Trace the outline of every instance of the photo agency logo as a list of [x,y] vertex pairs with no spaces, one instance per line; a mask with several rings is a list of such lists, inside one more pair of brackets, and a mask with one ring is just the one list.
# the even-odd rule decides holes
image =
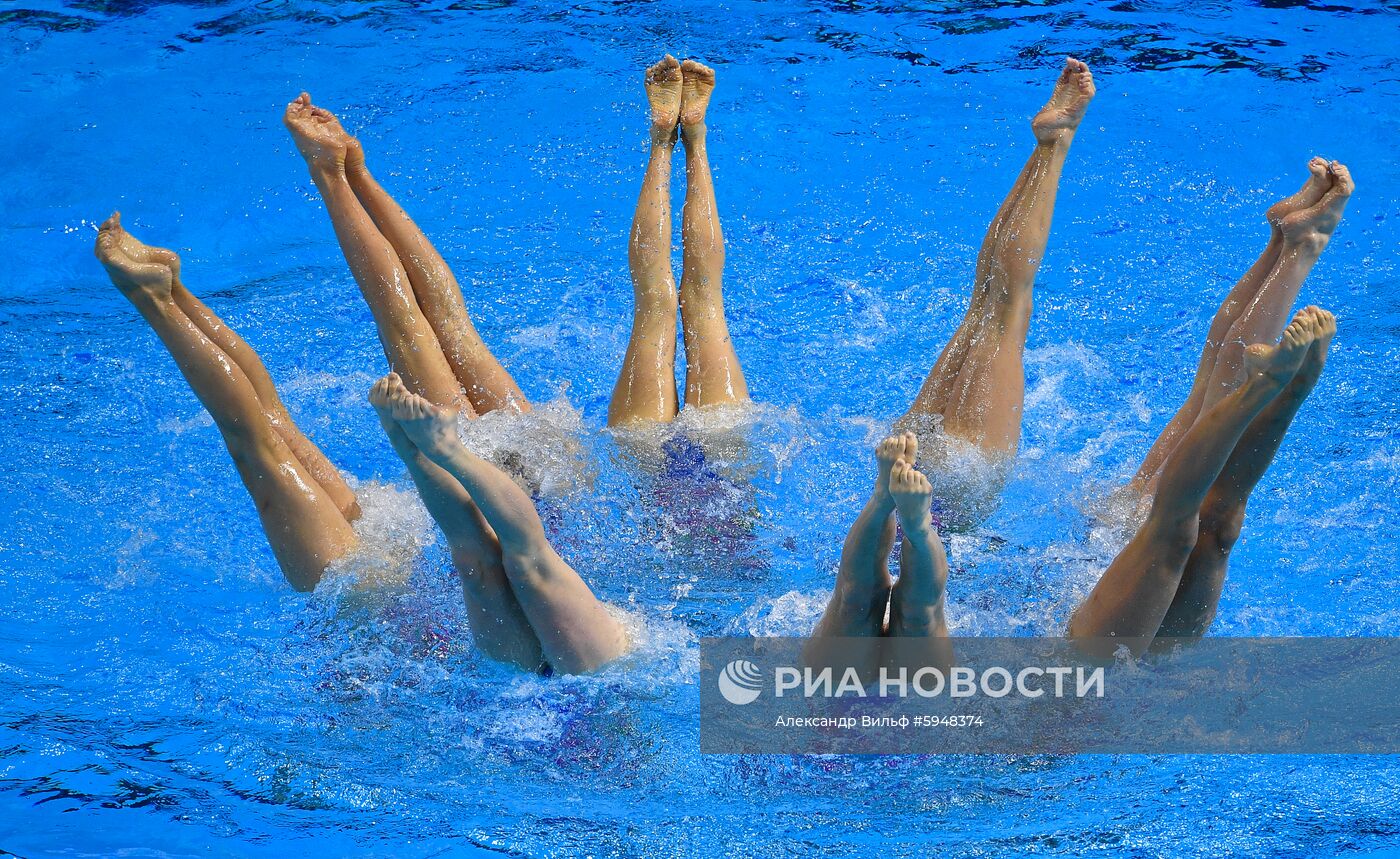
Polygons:
[[1162,753],[1400,753],[1400,697],[1388,694],[1400,665],[1400,639],[1157,639],[1148,653],[1134,657],[1122,638],[1092,642],[1026,638],[929,640],[884,638],[822,639],[718,638],[701,642],[700,735],[702,752],[795,754],[986,753],[999,754]]
[[[1057,698],[1095,696],[1102,698],[1105,694],[1106,675],[1104,666],[1027,666],[1014,670],[1001,666],[992,666],[979,671],[965,666],[935,667],[880,666],[874,682],[867,681],[856,667],[850,665],[840,671],[831,666],[822,667],[781,665],[772,667],[772,679],[768,685],[777,699],[790,696],[834,698],[853,697],[905,698],[911,695],[930,698],[946,695],[952,698],[986,697],[1001,698],[1014,694],[1024,698],[1038,698],[1048,694]],[[726,664],[714,683],[724,700],[733,705],[744,706],[756,701],[765,687],[763,670],[748,659],[735,659]]]
[[759,697],[762,691],[762,674],[758,666],[748,660],[737,659],[728,663],[718,676],[716,683],[720,693],[725,700],[733,705],[742,706],[752,703]]

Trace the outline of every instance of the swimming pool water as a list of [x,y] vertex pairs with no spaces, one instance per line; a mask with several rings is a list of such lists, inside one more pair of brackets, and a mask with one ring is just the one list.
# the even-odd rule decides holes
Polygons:
[[[1335,309],[1341,329],[1328,370],[1255,498],[1214,634],[1396,635],[1397,501],[1400,437],[1394,365],[1400,354],[1397,260],[1400,8],[1393,4],[1119,2],[1115,3],[613,2],[15,2],[0,6],[0,198],[3,421],[0,436],[0,848],[24,856],[696,856],[1363,856],[1400,848],[1400,764],[1388,757],[701,757],[697,751],[697,638],[711,634],[805,634],[829,591],[841,540],[870,483],[870,446],[908,402],[961,315],[980,236],[1030,149],[1026,125],[1067,53],[1090,62],[1100,91],[1070,155],[1030,333],[1025,441],[1002,507],[978,533],[954,537],[949,616],[957,634],[1056,634],[1113,549],[1084,511],[1130,472],[1188,388],[1209,315],[1264,242],[1263,207],[1296,188],[1313,153],[1349,163],[1359,188],[1302,300]],[[534,679],[477,657],[444,553],[363,398],[384,365],[373,328],[279,113],[305,87],[363,139],[372,165],[453,264],[479,329],[549,419],[534,449],[557,477],[546,508],[557,541],[601,595],[636,617],[645,646],[624,667],[593,678]],[[646,146],[640,69],[667,50],[718,68],[709,140],[728,245],[727,296],[732,331],[759,408],[746,443],[717,458],[717,476],[654,478],[600,429],[631,318],[624,245]],[[286,588],[214,428],[154,338],[89,256],[95,224],[116,207],[137,236],[181,251],[187,283],[259,349],[300,425],[361,487],[376,555],[356,563],[393,584],[358,592],[341,577],[306,597]],[[474,431],[490,440],[519,430],[489,421]]]

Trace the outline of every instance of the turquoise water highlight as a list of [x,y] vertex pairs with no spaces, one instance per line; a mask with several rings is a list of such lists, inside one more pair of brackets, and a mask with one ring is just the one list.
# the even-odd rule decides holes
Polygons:
[[[1336,309],[1341,330],[1328,371],[1255,498],[1214,634],[1394,635],[1400,623],[1397,523],[1397,207],[1400,11],[1389,5],[1102,3],[1045,4],[647,3],[19,3],[0,8],[0,150],[9,153],[0,190],[7,264],[0,272],[4,480],[0,501],[0,847],[24,856],[103,855],[138,846],[166,855],[529,855],[941,855],[1278,856],[1378,855],[1400,843],[1400,768],[1389,758],[702,758],[695,752],[698,636],[805,633],[829,591],[841,539],[870,484],[869,447],[909,400],[961,315],[981,234],[1030,149],[1028,122],[1067,52],[1093,65],[1100,91],[1070,156],[1031,328],[1024,447],[1001,509],[978,533],[954,538],[949,617],[961,635],[1056,633],[1114,549],[1082,511],[1129,473],[1187,391],[1209,315],[1264,242],[1263,207],[1296,188],[1313,153],[1348,162],[1360,187],[1302,299]],[[526,392],[584,448],[547,503],[556,540],[603,596],[637,617],[646,645],[626,667],[597,678],[536,679],[498,669],[475,655],[447,560],[363,397],[384,364],[371,324],[279,114],[301,88],[343,115],[377,171],[452,262],[478,326]],[[648,478],[600,428],[631,318],[624,245],[646,147],[640,68],[667,50],[718,68],[709,142],[727,236],[730,324],[759,409],[746,446],[719,458],[743,491]],[[361,487],[385,556],[374,568],[407,583],[362,595],[334,582],[308,598],[285,587],[215,430],[154,338],[90,258],[93,226],[118,207],[136,235],[181,251],[188,284],[259,349],[300,425]]]

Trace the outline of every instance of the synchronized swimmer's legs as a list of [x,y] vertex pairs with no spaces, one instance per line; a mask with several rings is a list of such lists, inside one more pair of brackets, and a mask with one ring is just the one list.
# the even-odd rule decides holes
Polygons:
[[[716,81],[713,70],[692,60],[679,63],[670,55],[647,70],[646,87],[651,110],[651,151],[632,229],[628,255],[636,301],[632,334],[609,410],[610,426],[639,421],[670,421],[678,409],[674,375],[676,313],[679,306],[686,353],[685,403],[696,407],[748,401],[748,389],[727,328],[722,295],[723,240],[706,149],[705,112]],[[687,189],[683,212],[683,271],[678,295],[670,263],[671,235],[670,174],[677,124],[685,143]]]
[[1150,493],[1164,462],[1200,414],[1239,385],[1245,346],[1250,343],[1271,342],[1279,337],[1289,310],[1307,276],[1339,222],[1354,185],[1346,166],[1314,157],[1309,163],[1310,178],[1297,193],[1276,203],[1266,214],[1272,232],[1265,250],[1227,296],[1213,320],[1204,345],[1193,387],[1185,403],[1168,423],[1144,459],[1131,485],[1138,495]]
[[715,71],[691,59],[682,63],[683,89],[680,117],[681,135],[685,144],[687,188],[683,212],[683,268],[680,289],[680,303],[686,358],[685,403],[691,406],[706,406],[748,401],[748,389],[727,327],[722,294],[724,244],[706,146],[705,113],[715,85]]
[[[932,485],[914,466],[918,443],[915,434],[906,432],[884,439],[876,448],[877,478],[872,494],[846,537],[833,594],[814,631],[806,651],[807,662],[827,666],[845,662],[843,639],[887,636],[928,640],[922,655],[931,666],[951,664],[943,602],[948,570],[945,553],[931,519]],[[900,577],[895,581],[889,574],[888,561],[894,540],[896,519],[903,535],[900,556]],[[871,651],[865,664],[855,665],[861,676],[870,677],[880,657]],[[912,654],[907,648],[900,653],[901,659]]]
[[[1203,505],[1235,456],[1239,457],[1237,469],[1229,475],[1231,495],[1237,495],[1242,482],[1267,465],[1259,449],[1242,448],[1242,440],[1255,422],[1286,389],[1298,373],[1314,343],[1325,335],[1331,318],[1312,307],[1299,312],[1285,329],[1278,346],[1251,345],[1245,354],[1247,379],[1228,395],[1204,411],[1165,462],[1148,518],[1111,564],[1086,600],[1074,611],[1067,634],[1076,639],[1117,639],[1136,654],[1145,651],[1160,631],[1181,586],[1185,568],[1197,548]],[[1261,426],[1249,443],[1256,444],[1273,436],[1277,430]],[[1185,594],[1181,615],[1188,614],[1186,600],[1199,600],[1199,594]],[[1197,617],[1213,611],[1211,607],[1191,606]],[[1112,647],[1095,645],[1107,651],[1098,655],[1111,656]]]
[[391,375],[376,382],[368,396],[394,449],[403,460],[426,508],[446,537],[454,565],[460,580],[469,619],[477,646],[489,657],[531,671],[539,671],[545,662],[540,643],[512,589],[503,564],[500,542],[469,494],[458,481],[422,453],[392,416],[392,399],[402,381]]
[[461,289],[449,266],[403,208],[375,181],[366,166],[362,148],[357,140],[350,138],[346,161],[346,176],[358,199],[393,248],[409,277],[414,295],[448,362],[476,412],[481,415],[502,408],[523,412],[530,409],[529,403],[514,380],[495,357],[477,331],[467,311]]
[[[407,390],[398,376],[385,378],[384,387],[375,394],[380,414],[392,420],[424,457],[460,486],[438,504],[434,516],[453,500],[460,505],[464,493],[484,521],[479,530],[494,533],[502,569],[520,609],[536,637],[545,661],[556,670],[567,674],[593,671],[626,652],[628,638],[620,623],[610,615],[579,576],[552,548],[531,499],[506,475],[468,450],[458,438],[455,413]],[[460,516],[456,522],[439,522],[441,528],[459,530]],[[525,637],[515,628],[511,639],[521,643]],[[513,625],[515,619],[502,619]]]
[[1034,279],[1047,243],[1060,176],[1073,136],[1095,92],[1092,75],[1085,63],[1069,59],[1048,102],[1031,122],[1037,145],[990,226],[978,258],[974,287],[967,315],[941,354],[899,427],[924,429],[932,418],[940,418],[946,433],[977,445],[989,458],[1001,459],[1015,454],[1019,441],[1024,394],[1023,351],[1031,314]]
[[1157,635],[1164,637],[1203,637],[1214,618],[1227,571],[1230,553],[1241,532],[1250,495],[1272,462],[1294,417],[1319,380],[1336,327],[1335,319],[1329,311],[1311,307],[1316,335],[1300,368],[1287,385],[1249,425],[1202,504],[1197,542],[1184,569],[1180,585]]
[[[309,468],[296,454],[285,437],[291,435],[310,446],[286,415],[256,354],[210,313],[199,313],[200,322],[185,312],[174,292],[179,260],[171,251],[146,246],[127,234],[115,214],[100,228],[95,252],[114,282],[157,333],[198,398],[213,417],[258,512],[267,538],[288,581],[299,590],[313,590],[327,566],[344,555],[357,542],[344,510],[357,509],[347,486],[317,450]],[[222,342],[231,345],[237,357],[223,350],[200,324],[216,326]],[[329,487],[319,482],[312,469],[323,471]],[[276,405],[260,399],[259,385]]]
[[676,143],[682,91],[681,64],[669,55],[646,71],[645,86],[651,109],[650,153],[630,233],[628,259],[634,293],[633,329],[610,404],[608,422],[613,426],[639,421],[670,422],[679,409],[674,371],[678,296],[671,265],[672,213],[670,191],[673,151]]
[[410,388],[438,404],[475,414],[416,296],[409,276],[392,243],[384,236],[355,193],[346,174],[346,162],[353,140],[330,113],[313,106],[305,93],[289,105],[283,119],[307,164],[322,198],[349,266],[373,315],[390,368],[401,375]]

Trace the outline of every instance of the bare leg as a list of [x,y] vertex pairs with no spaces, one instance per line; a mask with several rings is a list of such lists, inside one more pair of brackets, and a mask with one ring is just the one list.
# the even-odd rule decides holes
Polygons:
[[607,612],[576,572],[558,556],[546,537],[542,523],[528,496],[505,474],[467,450],[459,441],[454,414],[408,391],[393,374],[388,378],[390,415],[418,449],[432,462],[455,479],[468,493],[499,542],[504,569],[514,593],[540,643],[545,658],[558,672],[581,673],[595,670],[623,654],[627,648],[626,631]]
[[682,63],[683,85],[680,120],[686,155],[687,189],[683,212],[683,266],[680,290],[680,304],[687,365],[685,404],[703,406],[747,401],[750,394],[727,328],[723,303],[722,280],[724,245],[706,147],[705,112],[716,81],[713,70],[690,59]]
[[[945,552],[931,519],[932,486],[925,476],[915,469],[911,460],[901,460],[894,465],[890,478],[890,486],[903,536],[900,560],[900,575],[891,592],[889,637],[920,638],[928,645],[921,649],[916,665],[902,665],[911,669],[928,665],[946,668],[952,665],[953,655],[948,639],[944,606],[948,566]],[[900,657],[912,656],[901,645]]]
[[917,442],[913,433],[903,433],[885,438],[876,448],[877,478],[872,494],[850,530],[844,544],[835,589],[826,609],[813,633],[813,637],[875,637],[883,634],[892,581],[888,568],[888,560],[893,543],[895,502],[890,490],[891,469],[904,457],[916,455]]
[[392,370],[401,374],[409,388],[437,404],[456,409],[471,409],[434,333],[420,308],[409,278],[391,244],[383,236],[357,198],[344,172],[349,137],[325,111],[318,113],[305,93],[289,105],[284,120],[310,169],[312,177],[320,192],[345,257],[374,317],[382,345]]
[[[1132,484],[1139,493],[1149,490],[1151,482],[1184,433],[1198,417],[1206,400],[1206,392],[1215,369],[1220,348],[1229,335],[1231,329],[1251,304],[1277,265],[1284,242],[1280,223],[1284,217],[1314,206],[1331,186],[1332,180],[1326,160],[1316,156],[1307,164],[1311,176],[1298,192],[1272,205],[1266,213],[1271,235],[1263,252],[1225,298],[1212,321],[1202,352],[1192,389],[1186,401],[1169,422],[1145,458]],[[1255,338],[1249,342],[1263,342],[1277,338],[1276,334]]]
[[1278,336],[1304,280],[1319,257],[1340,221],[1354,186],[1347,167],[1333,161],[1328,167],[1334,181],[1319,202],[1309,208],[1288,215],[1279,222],[1283,240],[1278,262],[1253,299],[1231,326],[1221,346],[1206,392],[1205,409],[1235,388],[1242,378],[1244,349],[1248,343],[1266,342]]
[[[1078,639],[1118,638],[1136,654],[1143,652],[1157,633],[1179,587],[1186,564],[1197,542],[1202,505],[1249,425],[1283,389],[1298,371],[1317,332],[1311,312],[1301,311],[1286,328],[1278,346],[1252,345],[1246,354],[1249,377],[1236,391],[1206,410],[1166,461],[1148,519],[1114,560],[1086,600],[1075,611],[1069,624],[1069,636]],[[1111,656],[1111,649],[1098,655]]]
[[1022,355],[1030,318],[1034,280],[1047,243],[1062,168],[1076,130],[1095,91],[1092,75],[1084,63],[1069,59],[1050,99],[1031,123],[1038,144],[991,225],[979,254],[974,290],[966,317],[944,350],[900,425],[915,426],[939,414],[948,433],[979,445],[989,456],[1013,455],[1018,445],[1024,393]]
[[1157,635],[1164,637],[1198,637],[1204,635],[1215,616],[1228,566],[1229,556],[1243,526],[1249,496],[1273,460],[1292,421],[1320,377],[1336,326],[1332,313],[1318,308],[1307,308],[1312,312],[1317,334],[1298,372],[1283,390],[1250,424],[1203,502],[1197,543],[1184,569],[1181,583]]
[[[1303,282],[1338,224],[1354,186],[1346,167],[1334,161],[1326,167],[1325,179],[1314,179],[1290,201],[1283,201],[1269,211],[1275,217],[1278,250],[1273,267],[1247,297],[1238,285],[1226,303],[1233,313],[1223,320],[1219,314],[1211,329],[1190,398],[1152,447],[1130,486],[1139,494],[1150,493],[1162,462],[1197,415],[1239,385],[1245,343],[1266,341],[1276,335]],[[1236,292],[1241,292],[1240,303],[1234,301]],[[1252,273],[1264,263],[1262,256]]]
[[425,505],[446,538],[460,580],[467,611],[477,646],[489,657],[529,671],[539,671],[545,663],[540,643],[512,590],[502,560],[499,542],[467,492],[457,480],[427,458],[394,420],[390,412],[391,383],[387,377],[376,382],[368,396],[394,449],[404,461]]
[[669,55],[646,71],[645,86],[652,113],[650,154],[631,230],[628,258],[634,292],[634,320],[627,351],[610,403],[608,424],[614,426],[637,421],[670,422],[679,411],[674,372],[678,295],[671,268],[672,212],[670,198],[671,161],[679,118],[682,80],[680,63]]
[[[844,543],[834,592],[804,651],[805,660],[814,667],[845,669],[849,662],[849,651],[839,639],[874,637],[884,635],[886,615],[893,583],[887,566],[894,539],[895,503],[890,490],[891,470],[905,456],[913,457],[917,451],[917,440],[911,432],[885,438],[876,448],[877,478],[870,498],[852,526]],[[863,677],[872,677],[879,657],[873,648],[854,666]]]
[[111,278],[157,333],[193,390],[214,419],[257,510],[270,545],[288,581],[298,590],[311,591],[328,565],[346,554],[356,541],[352,527],[323,488],[310,475],[271,424],[253,386],[238,364],[218,348],[180,308],[172,296],[173,271],[147,254],[127,255],[134,242],[114,218],[99,231],[96,252]]
[[530,409],[529,403],[514,380],[497,359],[478,333],[467,311],[461,289],[448,265],[407,213],[372,177],[365,164],[363,152],[357,140],[351,139],[346,164],[347,178],[356,195],[380,231],[393,247],[407,273],[417,300],[459,382],[466,392],[476,413],[482,414],[502,408],[523,412]]

